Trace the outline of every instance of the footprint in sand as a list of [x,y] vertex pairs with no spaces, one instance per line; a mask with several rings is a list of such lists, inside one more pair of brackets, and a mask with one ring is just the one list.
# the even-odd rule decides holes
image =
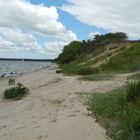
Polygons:
[[76,115],[74,114],[70,114],[72,115],[68,115],[67,117],[76,117]]

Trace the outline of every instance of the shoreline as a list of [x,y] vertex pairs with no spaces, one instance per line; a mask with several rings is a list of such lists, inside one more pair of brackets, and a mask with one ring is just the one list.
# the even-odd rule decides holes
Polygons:
[[[30,94],[24,98],[20,100],[16,101],[8,100],[9,101],[4,100],[0,101],[0,132],[0,136],[2,140],[36,140],[40,139],[45,140],[71,140],[75,139],[80,140],[106,140],[106,133],[105,129],[100,126],[92,117],[88,116],[87,106],[83,104],[85,103],[81,97],[79,97],[80,93],[93,91],[96,92],[104,92],[109,91],[118,87],[124,84],[124,80],[123,82],[122,79],[113,79],[109,81],[92,82],[90,81],[80,81],[74,76],[68,76],[61,74],[56,73],[56,69],[58,68],[58,64],[53,63],[49,67],[26,74],[16,76],[16,81],[23,83],[26,87],[30,89]],[[9,88],[8,83],[8,79],[3,79],[5,80],[0,80],[0,100],[2,99],[2,94],[5,89]]]
[[[43,69],[48,69],[48,68],[52,66],[50,65],[55,65],[55,63],[51,62],[53,63],[51,63],[46,66],[36,69],[35,70],[23,73],[15,73],[17,72],[5,73],[4,71],[4,73],[0,75],[0,80],[8,79],[11,78],[15,78],[19,76],[24,76],[22,75],[30,74],[34,72],[39,71]],[[4,75],[4,77],[1,76]],[[11,73],[12,73],[12,74],[11,75]]]

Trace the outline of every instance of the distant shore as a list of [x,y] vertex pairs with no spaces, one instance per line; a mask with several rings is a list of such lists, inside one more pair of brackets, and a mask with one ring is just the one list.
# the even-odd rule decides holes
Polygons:
[[52,59],[29,59],[25,58],[21,59],[17,58],[0,58],[0,60],[11,61],[40,61],[51,62],[55,61]]

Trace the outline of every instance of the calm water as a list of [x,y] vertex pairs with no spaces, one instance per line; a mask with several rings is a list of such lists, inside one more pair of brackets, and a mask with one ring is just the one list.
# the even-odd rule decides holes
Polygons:
[[51,63],[49,62],[45,62],[29,61],[22,61],[24,62],[20,61],[6,61],[0,60],[0,76],[4,74],[5,76],[6,77],[12,75],[23,73],[26,73],[34,71],[38,69],[40,69],[49,65]]

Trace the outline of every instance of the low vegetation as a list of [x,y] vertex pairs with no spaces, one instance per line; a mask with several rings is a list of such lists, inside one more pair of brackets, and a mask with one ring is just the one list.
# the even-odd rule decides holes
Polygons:
[[108,63],[102,65],[100,69],[102,70],[100,71],[109,72],[107,73],[112,72],[117,72],[121,73],[130,72],[134,72],[140,70],[140,43],[135,43],[137,44],[133,44],[132,47],[126,49],[122,51],[122,52],[115,56],[110,59]]
[[15,87],[9,88],[11,89],[6,89],[4,92],[4,98],[7,99],[19,99],[23,97],[24,96],[29,93],[29,89],[28,89],[21,84],[22,83],[17,83],[17,86]]
[[128,77],[128,79],[136,80],[140,80],[140,73],[136,73],[136,74],[131,75],[133,76]]
[[65,46],[63,51],[55,61],[59,64],[60,64],[60,69],[61,67],[63,73],[70,74],[77,74],[84,75],[102,73],[102,74],[107,73],[117,73],[134,72],[140,70],[140,44],[137,40],[137,42],[132,42],[127,40],[127,35],[124,33],[108,33],[104,35],[96,35],[92,40],[82,41],[74,41],[69,44]]
[[67,64],[63,65],[60,65],[60,69],[61,68],[63,73],[71,75],[71,74],[74,75],[76,74],[81,75],[96,74],[99,72],[98,68],[93,68],[89,65],[85,64],[87,65],[79,65],[79,62],[75,61],[74,61],[70,63],[66,65]]
[[88,81],[97,81],[106,80],[110,80],[115,77],[115,75],[109,74],[92,74],[90,75],[86,75],[81,78],[80,79]]
[[140,138],[140,91],[140,81],[136,82],[133,82],[129,83],[125,86],[122,87],[118,89],[105,94],[92,94],[89,99],[89,103],[90,109],[96,118],[98,122],[100,122],[107,130],[108,135],[114,140],[139,140]]

